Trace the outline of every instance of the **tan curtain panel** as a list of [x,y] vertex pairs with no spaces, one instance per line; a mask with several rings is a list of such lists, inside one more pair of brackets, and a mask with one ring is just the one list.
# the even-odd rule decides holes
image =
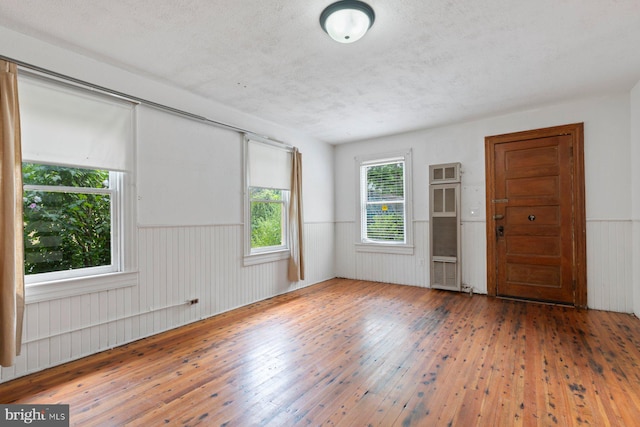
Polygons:
[[304,280],[305,276],[303,245],[303,228],[302,195],[302,156],[296,147],[292,153],[292,165],[289,214],[289,243],[291,255],[290,254],[288,269],[288,280],[294,282]]
[[22,203],[22,181],[20,127],[17,74],[17,65],[0,59],[0,335],[0,365],[7,367],[13,365],[16,357],[20,354],[22,337],[22,326],[24,314],[23,226]]

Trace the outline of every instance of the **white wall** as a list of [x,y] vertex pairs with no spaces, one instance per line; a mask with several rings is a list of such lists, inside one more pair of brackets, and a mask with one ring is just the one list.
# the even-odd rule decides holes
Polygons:
[[[640,208],[640,200],[634,198],[633,216],[630,193],[640,193],[640,177],[630,164],[640,162],[640,88],[631,93],[581,100],[472,122],[334,147],[308,138],[295,131],[228,108],[195,95],[73,53],[0,27],[0,54],[96,84],[249,129],[298,146],[303,154],[304,208],[308,279],[295,285],[286,281],[286,265],[282,262],[242,267],[242,210],[241,139],[238,134],[141,106],[137,113],[137,223],[139,282],[136,286],[27,304],[23,353],[14,367],[0,369],[0,380],[4,381],[93,353],[337,275],[349,277],[428,286],[428,229],[427,168],[428,164],[458,161],[463,163],[463,279],[479,292],[486,292],[484,177],[484,136],[576,122],[585,122],[587,189],[589,307],[638,313],[640,309],[640,286],[636,285],[633,305],[632,275],[640,283],[640,273],[632,267],[632,245],[640,255]],[[417,247],[413,256],[355,253],[355,156],[403,149],[413,148],[415,241]],[[198,297],[201,303],[190,307],[183,304],[186,299]],[[630,146],[630,110],[633,115],[633,142]],[[477,208],[478,216],[470,215],[471,208]]]
[[138,125],[137,152],[138,224],[146,226],[238,224],[243,223],[242,152],[243,139],[241,134],[143,106],[137,108]]
[[[337,146],[335,152],[336,182],[336,239],[341,241],[336,254],[336,272],[338,276],[382,280],[390,263],[397,263],[398,255],[390,256],[363,254],[354,252],[356,208],[355,156],[413,148],[413,183],[416,253],[403,259],[405,269],[392,278],[396,282],[428,287],[428,165],[461,161],[464,174],[462,178],[462,247],[463,282],[473,286],[476,292],[486,293],[486,267],[484,137],[493,135],[579,122],[585,122],[585,156],[588,270],[588,305],[592,308],[629,312],[633,310],[631,299],[631,222],[630,103],[629,94],[613,94],[608,96],[580,100],[461,124],[375,139]],[[471,216],[471,209],[478,211],[478,216]]]
[[[164,112],[143,105],[137,108],[138,126],[137,149],[138,223],[143,226],[234,224],[243,223],[243,161],[242,154],[243,138],[240,133],[215,127],[207,124]],[[303,155],[303,185],[304,217],[306,223],[333,223],[333,147],[316,141],[294,139],[290,143],[299,147]]]
[[[269,136],[299,147],[303,155],[303,205],[307,280],[295,283],[288,282],[286,260],[247,267],[243,267],[243,203],[242,136],[238,133],[141,105],[136,108],[136,190],[138,283],[133,286],[49,300],[27,301],[22,353],[14,367],[0,369],[0,380],[4,381],[119,345],[244,305],[334,277],[333,255],[334,243],[333,147],[272,123],[239,112],[188,93],[27,37],[0,27],[0,54],[105,87],[165,104]],[[194,298],[201,300],[197,305],[187,306],[185,301]]]
[[[633,243],[633,249],[632,254],[634,260],[638,260],[640,256],[640,166],[640,131],[640,80],[632,90],[630,96],[631,106],[630,110],[631,130],[631,154],[630,158],[632,175],[631,177],[632,193],[632,209],[633,231],[632,235]],[[640,264],[637,262],[633,262],[633,306],[636,316],[640,316]]]

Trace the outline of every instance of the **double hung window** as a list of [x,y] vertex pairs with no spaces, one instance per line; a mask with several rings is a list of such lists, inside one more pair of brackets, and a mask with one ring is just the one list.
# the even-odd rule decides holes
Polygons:
[[118,173],[101,170],[55,166],[32,163],[23,163],[24,192],[23,196],[25,275],[58,272],[64,272],[68,276],[88,273],[87,269],[93,269],[93,273],[104,272],[112,272],[117,265],[117,229],[114,224],[118,218],[111,213],[117,210],[118,195],[117,188]]
[[411,187],[411,153],[407,152],[363,159],[358,159],[359,185],[360,190],[359,211],[360,237],[358,243],[358,250],[406,253],[412,252]]
[[259,187],[249,187],[250,202],[251,246],[252,253],[256,253],[281,249],[286,249],[285,231],[286,231],[286,210],[288,196],[287,191],[280,189],[275,189]]
[[291,151],[253,137],[247,137],[245,141],[246,202],[245,215],[245,247],[245,265],[271,261],[288,258],[289,254],[288,231],[288,219],[291,173]]
[[[133,141],[133,104],[80,88],[25,73],[19,77],[19,89],[22,139],[25,278],[28,297],[30,286],[42,291],[44,284],[63,286],[70,279],[93,279],[87,286],[95,285],[95,278],[110,273],[132,272],[134,259],[132,206],[127,189],[131,186]],[[110,279],[91,289],[110,288],[114,281]],[[80,287],[74,282],[76,292]]]

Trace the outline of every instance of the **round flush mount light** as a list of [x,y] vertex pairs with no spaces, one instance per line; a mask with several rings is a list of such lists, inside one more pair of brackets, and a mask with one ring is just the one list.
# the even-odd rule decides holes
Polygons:
[[363,2],[355,0],[343,0],[332,4],[323,10],[320,16],[320,25],[327,34],[336,41],[343,43],[352,43],[362,38],[372,25],[375,19],[375,14],[372,8],[367,4]]

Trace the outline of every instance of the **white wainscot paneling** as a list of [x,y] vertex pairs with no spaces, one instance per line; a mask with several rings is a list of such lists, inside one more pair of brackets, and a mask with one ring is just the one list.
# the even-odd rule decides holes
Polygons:
[[414,255],[408,255],[362,252],[356,252],[356,277],[359,279],[398,284],[410,285],[424,287],[429,287],[428,244],[428,221],[415,221],[414,226]]
[[337,277],[356,279],[356,257],[355,246],[354,244],[356,240],[355,233],[356,225],[352,222],[338,222],[335,226],[335,273]]
[[[633,304],[633,311],[636,316],[640,318],[640,263],[634,262],[632,265],[632,282]],[[634,219],[632,226],[633,233],[632,236],[632,249],[636,259],[640,253],[640,221]],[[640,83],[638,87],[640,90]]]
[[[632,312],[632,256],[631,221],[623,220],[587,220],[587,264],[588,308],[624,312]],[[463,222],[462,231],[462,275],[464,283],[473,286],[474,292],[486,293],[486,222]]]
[[461,255],[462,279],[463,284],[471,286],[474,293],[486,294],[487,290],[486,249],[486,222],[482,221],[463,221],[461,229],[462,253]]
[[[633,312],[632,266],[632,222],[625,220],[587,220],[587,264],[588,308],[622,312]],[[345,222],[336,224],[336,273],[339,277],[423,286],[428,286],[428,262],[421,266],[421,259],[428,260],[428,223],[417,222],[415,229],[416,252],[414,256],[367,253],[356,253],[354,248],[356,225],[352,222]],[[462,225],[462,282],[471,285],[476,293],[486,293],[486,223],[482,221],[465,221]]]
[[428,221],[415,221],[414,226],[414,255],[405,255],[365,252],[356,252],[355,247],[357,225],[353,222],[342,222],[336,224],[336,276],[361,280],[366,280],[390,283],[428,287],[429,278],[428,261]]
[[[291,284],[287,279],[287,260],[246,267],[242,265],[243,230],[241,225],[177,227],[149,227],[138,229],[139,285],[135,286],[46,301],[27,304],[22,352],[14,366],[0,369],[0,381],[5,381],[120,345],[226,311],[334,277],[334,223],[311,223],[304,226],[305,246],[306,280]],[[187,305],[186,300],[199,299],[199,304]]]
[[588,308],[622,312],[633,313],[632,264],[632,221],[622,220],[587,220],[587,282]]
[[[429,221],[414,221],[414,255],[402,255],[360,252],[356,252],[354,244],[356,240],[357,225],[353,222],[342,222],[336,224],[336,273],[338,277],[429,287]],[[462,279],[464,283],[473,287],[475,293],[486,293],[486,225],[484,221],[462,221]]]

